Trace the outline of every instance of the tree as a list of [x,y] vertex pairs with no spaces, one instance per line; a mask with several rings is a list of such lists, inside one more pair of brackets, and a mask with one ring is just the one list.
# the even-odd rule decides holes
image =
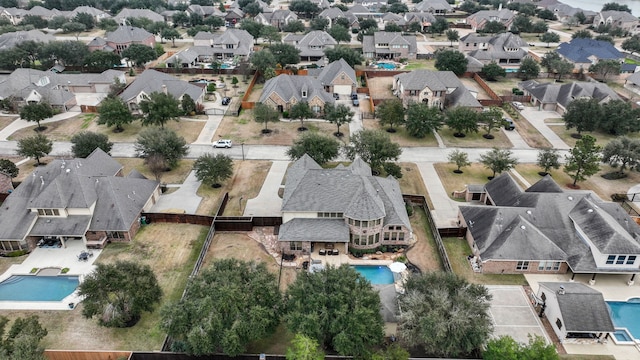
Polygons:
[[496,128],[498,128],[503,121],[503,114],[501,109],[497,107],[490,107],[488,111],[485,111],[479,114],[479,122],[481,122],[483,127],[487,133],[482,136],[487,139],[492,139],[495,137],[490,133]]
[[124,130],[123,125],[133,122],[134,118],[127,105],[120,97],[107,97],[98,108],[99,117],[97,123],[100,125],[105,125],[108,127],[115,126],[113,132],[121,132]]
[[589,98],[578,98],[569,103],[563,116],[564,121],[567,129],[576,128],[579,137],[583,131],[594,131],[598,123],[603,116],[602,108],[597,99]]
[[279,323],[279,307],[281,298],[275,277],[267,268],[264,262],[246,262],[234,259],[224,259],[215,261],[198,275],[189,279],[183,298],[176,302],[172,302],[162,308],[162,316],[161,329],[174,339],[173,350],[195,355],[203,355],[222,351],[225,355],[234,356],[242,353],[249,342],[263,338],[271,333]]
[[606,144],[602,152],[602,162],[607,163],[614,168],[620,167],[619,173],[622,175],[627,167],[632,170],[637,170],[640,163],[640,140],[636,139],[631,139],[625,136],[622,136],[611,140],[610,142]]
[[554,12],[552,10],[546,9],[542,9],[538,11],[536,16],[541,19],[546,20],[552,20],[550,21],[556,20],[556,16]]
[[559,356],[553,344],[547,344],[544,338],[537,335],[533,336],[529,335],[529,340],[527,345],[519,343],[509,336],[502,336],[496,339],[492,339],[487,342],[486,349],[483,353],[483,360],[560,360]]
[[610,11],[608,10],[621,11],[630,13],[632,12],[630,8],[625,4],[621,4],[614,2],[610,2],[612,3],[605,3],[601,11]]
[[592,38],[592,34],[589,30],[585,29],[584,29],[576,31],[572,36],[572,39],[581,38],[585,38],[590,39]]
[[530,27],[530,32],[540,34],[546,33],[547,32],[549,28],[546,22],[542,20],[541,20],[532,24],[531,29]]
[[303,131],[307,130],[304,124],[304,120],[312,117],[314,114],[309,105],[307,101],[301,101],[291,106],[289,113],[290,117],[295,119],[299,119],[301,124],[297,131]]
[[537,62],[533,59],[529,57],[525,57],[522,61],[520,67],[518,71],[521,77],[525,80],[537,77],[540,71],[540,68]]
[[468,154],[466,152],[459,150],[453,150],[448,154],[448,158],[449,162],[455,164],[457,168],[454,172],[459,174],[464,172],[460,168],[465,167],[470,166],[471,164],[468,158]]
[[42,103],[30,103],[26,105],[21,109],[20,113],[20,117],[24,120],[31,122],[36,122],[37,126],[36,131],[44,130],[40,123],[43,120],[49,118],[53,116],[53,110],[48,103],[40,102]]
[[304,14],[306,18],[311,18],[320,13],[320,8],[315,4],[308,0],[293,0],[289,5],[289,10],[293,11],[299,15]]
[[265,127],[262,131],[263,135],[271,132],[267,127],[269,122],[280,122],[280,113],[276,110],[269,106],[262,103],[257,103],[254,108],[254,120],[259,123],[264,123]]
[[564,172],[566,173],[574,180],[573,187],[576,187],[577,182],[585,180],[599,171],[600,169],[599,163],[601,158],[599,153],[602,149],[600,146],[596,145],[596,140],[593,136],[585,135],[577,141],[575,147],[570,150],[569,155],[565,156],[566,163],[564,167]]
[[506,70],[504,69],[500,66],[494,61],[493,61],[488,64],[484,65],[481,71],[486,77],[488,81],[496,81],[498,77],[505,77],[506,75]]
[[462,75],[466,71],[468,62],[464,54],[456,50],[452,50],[440,49],[435,52],[435,66],[437,70],[442,71],[451,71],[458,75]]
[[300,276],[288,287],[285,298],[285,309],[284,320],[290,331],[301,334],[316,340],[321,346],[335,350],[340,355],[353,356],[365,358],[372,348],[380,344],[383,338],[383,322],[380,313],[380,299],[377,293],[366,279],[356,271],[347,265],[343,265],[337,268],[331,266],[320,272],[311,273]]
[[454,29],[450,29],[446,31],[447,39],[448,40],[449,40],[451,48],[452,46],[453,48],[453,43],[454,41],[458,41],[460,38],[460,33],[457,32],[459,31]]
[[173,131],[161,128],[149,128],[141,130],[134,146],[137,156],[146,159],[155,154],[162,156],[166,162],[168,169],[174,168],[182,157],[186,156],[188,152],[188,147],[184,138],[179,136]]
[[446,113],[446,117],[445,124],[454,131],[454,136],[463,137],[465,133],[472,132],[478,132],[478,113],[470,108],[464,107],[457,107],[449,109]]
[[18,176],[19,172],[19,168],[11,161],[7,159],[0,159],[0,173],[10,177],[10,178],[14,178]]
[[302,21],[298,20],[294,20],[292,21],[291,21],[283,27],[283,31],[285,32],[296,33],[303,32],[305,29],[304,23]]
[[573,63],[567,60],[561,59],[557,59],[559,60],[554,60],[551,65],[552,69],[553,67],[554,72],[558,74],[558,78],[559,80],[565,75],[569,74],[573,71],[574,67]]
[[294,46],[289,44],[281,43],[270,45],[269,49],[273,55],[277,64],[279,64],[283,67],[290,64],[298,64],[300,61],[300,50]]
[[578,11],[574,16],[575,20],[580,24],[585,24],[587,20],[587,18],[585,14],[581,11]]
[[493,20],[494,21],[488,21],[485,25],[479,32],[492,34],[504,32],[506,29],[504,25],[501,22]]
[[177,121],[180,114],[180,104],[178,100],[169,93],[159,92],[152,92],[148,97],[139,104],[141,110],[144,115],[141,121],[143,126],[154,125],[164,128],[165,123],[172,119]]
[[337,132],[333,134],[337,137],[341,137],[343,135],[340,131],[340,127],[351,122],[355,113],[349,109],[349,107],[343,104],[340,104],[336,106],[330,103],[326,103],[324,109],[325,119],[331,123],[337,125]]
[[45,135],[41,134],[36,134],[36,135],[28,137],[18,140],[17,154],[26,157],[35,158],[37,162],[37,165],[41,165],[40,158],[47,156],[52,150],[53,142],[46,137]]
[[629,101],[617,100],[613,100],[605,103],[601,106],[601,115],[596,125],[599,130],[614,135],[624,135],[632,132],[636,132],[640,130],[640,123],[638,120],[640,117],[640,109],[634,109]]
[[194,167],[196,178],[204,184],[216,188],[221,187],[220,182],[229,179],[233,174],[233,160],[227,155],[218,153],[217,155],[206,154],[199,157],[194,163]]
[[187,94],[184,94],[181,103],[181,108],[184,114],[187,115],[191,115],[191,114],[196,112],[196,104],[194,100]]
[[281,40],[281,36],[279,31],[276,27],[272,26],[263,26],[260,32],[260,37],[266,40],[271,44],[273,42],[278,42]]
[[387,7],[387,11],[392,13],[399,14],[403,14],[409,12],[409,10],[406,4],[398,2],[392,4]]
[[624,50],[628,51],[632,54],[636,52],[640,52],[640,36],[638,35],[633,35],[623,41],[621,46]]
[[102,134],[89,131],[82,131],[73,135],[70,140],[72,144],[71,150],[75,158],[85,158],[91,154],[97,147],[107,153],[111,151],[113,144],[109,139],[107,135]]
[[359,65],[363,62],[362,54],[353,49],[343,45],[339,45],[332,48],[328,48],[324,50],[325,55],[329,63],[342,59],[343,59],[352,67]]
[[110,327],[130,327],[136,324],[144,311],[151,312],[162,296],[162,290],[151,267],[134,262],[119,260],[112,264],[98,263],[95,271],[87,275],[78,288],[79,296],[84,297],[82,313],[84,317],[89,318],[98,317],[98,323],[103,326]]
[[398,304],[402,310],[398,326],[399,337],[409,346],[423,348],[426,353],[444,357],[459,357],[480,348],[489,338],[492,331],[492,322],[488,312],[490,305],[491,295],[485,286],[476,284],[470,284],[463,278],[453,273],[435,272],[431,272],[409,277],[405,284],[405,293],[399,297]]
[[252,1],[244,7],[241,10],[247,14],[252,17],[254,17],[260,13],[262,12],[262,10],[260,6],[256,1]]
[[538,151],[537,160],[537,165],[543,169],[543,173],[540,175],[544,175],[548,174],[551,168],[558,169],[560,166],[560,161],[559,163],[560,156],[557,150],[552,148],[544,148]]
[[24,318],[20,317],[15,319],[10,329],[7,331],[6,327],[9,322],[8,318],[4,316],[0,316],[0,358],[10,360],[42,360],[47,358],[44,355],[44,349],[41,344],[41,341],[49,332],[40,324],[38,316],[32,315]]
[[589,67],[589,72],[597,73],[601,80],[606,82],[608,74],[617,75],[621,72],[621,64],[616,60],[601,60],[594,64]]
[[180,38],[181,36],[177,29],[173,28],[164,28],[160,33],[161,38],[167,39],[172,41],[172,47],[176,47],[175,43],[175,39]]
[[444,119],[440,110],[436,107],[431,107],[423,103],[410,103],[407,109],[407,113],[406,128],[408,133],[412,136],[419,138],[424,138],[428,134],[439,129],[442,125]]
[[188,25],[189,23],[189,16],[186,12],[182,11],[177,11],[179,12],[174,13],[172,17],[172,20],[175,25],[184,27]]
[[550,46],[550,43],[556,43],[560,42],[560,38],[559,34],[552,32],[544,32],[540,37],[540,41],[543,42],[547,43],[547,48],[551,47]]
[[86,30],[90,30],[94,28],[95,26],[95,21],[94,17],[90,14],[82,12],[79,13],[78,12],[74,18],[73,17],[73,22],[80,23],[84,25]]
[[62,28],[65,33],[75,33],[76,39],[77,40],[79,40],[79,34],[86,30],[86,26],[84,24],[76,22],[67,22],[62,25]]
[[286,360],[322,360],[325,358],[325,354],[319,346],[316,340],[301,334],[296,334],[291,341],[290,345],[287,349],[286,356]]
[[294,161],[297,160],[306,154],[316,161],[320,166],[338,157],[340,145],[336,139],[314,132],[305,133],[294,141],[293,145],[287,150],[287,156]]
[[141,44],[132,44],[121,53],[123,58],[126,58],[134,64],[135,66],[140,67],[144,66],[144,64],[150,61],[155,60],[158,56],[154,48]]
[[[388,33],[393,32],[402,32],[402,28],[400,26],[393,22],[388,22],[385,26],[384,31]],[[412,24],[414,23],[416,22],[412,22]]]
[[253,53],[250,58],[250,61],[252,65],[258,72],[263,74],[267,68],[274,68],[277,63],[275,58],[272,52],[268,49],[264,49]]
[[33,15],[25,15],[20,23],[21,26],[26,26],[30,25],[37,29],[42,29],[47,27],[48,25],[48,21],[43,18],[39,16]]
[[365,162],[369,164],[374,171],[380,170],[385,162],[392,161],[397,161],[402,152],[400,146],[396,143],[392,142],[388,134],[379,130],[366,130],[366,129],[351,135],[350,139],[350,143],[343,148],[346,157],[353,161],[358,156]]
[[378,25],[376,20],[372,18],[367,18],[365,19],[359,19],[359,23],[361,31],[362,30],[373,29],[377,30],[378,29]]
[[84,59],[84,65],[88,67],[93,70],[102,71],[113,68],[121,63],[121,57],[117,53],[97,50],[89,53]]
[[445,17],[440,16],[436,16],[436,20],[432,23],[428,31],[432,34],[441,34],[450,27]]
[[215,16],[210,16],[206,18],[205,18],[203,22],[204,24],[205,25],[210,27],[211,31],[214,31],[225,25],[225,22],[223,18]]
[[349,42],[351,39],[351,35],[348,28],[345,27],[341,25],[334,25],[329,29],[328,33],[335,39],[338,44],[341,42]]
[[485,165],[485,167],[493,171],[492,178],[501,173],[510,170],[518,164],[518,160],[514,157],[513,158],[513,154],[510,150],[494,148],[486,153],[480,155],[480,162]]
[[310,21],[310,29],[312,30],[316,30],[325,31],[329,25],[329,21],[327,18],[321,17],[323,18],[317,17]]
[[404,124],[405,120],[405,112],[403,104],[401,99],[396,98],[385,100],[377,106],[376,111],[376,116],[379,120],[379,122],[382,126],[389,125],[389,129],[386,131],[392,133],[396,131],[394,128],[394,124],[400,125]]

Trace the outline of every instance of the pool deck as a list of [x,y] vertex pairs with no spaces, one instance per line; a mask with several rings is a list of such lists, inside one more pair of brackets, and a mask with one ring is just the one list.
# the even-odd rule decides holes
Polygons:
[[[77,257],[82,251],[88,251],[85,245],[79,241],[69,241],[66,248],[36,248],[31,253],[21,264],[14,264],[4,273],[0,275],[0,281],[3,281],[13,275],[30,275],[33,268],[43,269],[48,268],[69,268],[69,272],[63,275],[70,276],[79,276],[81,283],[85,275],[93,271],[94,267],[94,263],[100,254],[102,250],[92,250],[93,256],[89,257],[87,261],[79,261]],[[80,300],[76,291],[61,301],[51,302],[4,301],[0,301],[0,310],[71,310],[69,303],[77,304]]]
[[[600,291],[606,301],[626,301],[630,298],[636,297],[640,297],[640,278],[636,279],[635,283],[630,286],[626,284],[631,275],[607,275],[601,274],[597,275],[595,285],[588,285],[592,275],[585,274],[575,275],[574,281],[585,284],[596,290]],[[640,348],[632,345],[616,345],[613,341],[609,340],[605,343],[601,344],[562,344],[568,354],[612,355],[618,360],[635,360],[640,359]],[[534,293],[537,293],[539,287],[538,282],[566,282],[570,280],[572,274],[526,274],[525,276]]]

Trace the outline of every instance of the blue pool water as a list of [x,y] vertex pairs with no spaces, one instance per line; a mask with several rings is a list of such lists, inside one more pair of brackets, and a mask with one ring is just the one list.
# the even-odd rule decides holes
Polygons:
[[633,340],[626,330],[621,329],[617,329],[613,334],[615,338],[618,342],[632,342]]
[[368,280],[373,285],[393,284],[394,282],[393,274],[390,269],[386,266],[371,266],[357,265],[352,267]]
[[[611,318],[616,328],[626,328],[633,338],[640,340],[640,298],[633,298],[626,302],[607,301]],[[619,339],[623,341],[628,341],[626,340]]]
[[390,70],[396,69],[396,65],[391,63],[377,63],[377,67],[380,68]]
[[224,63],[220,65],[220,68],[223,69],[228,69],[232,68],[232,66],[228,64],[226,64]]
[[14,275],[0,283],[0,301],[60,301],[75,291],[79,284],[78,276],[41,276],[19,275]]

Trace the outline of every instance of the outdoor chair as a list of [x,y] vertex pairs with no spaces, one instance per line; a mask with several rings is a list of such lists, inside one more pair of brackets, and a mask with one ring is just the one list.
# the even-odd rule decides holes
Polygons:
[[323,256],[326,255],[326,250],[324,249],[320,249],[318,252],[318,254]]

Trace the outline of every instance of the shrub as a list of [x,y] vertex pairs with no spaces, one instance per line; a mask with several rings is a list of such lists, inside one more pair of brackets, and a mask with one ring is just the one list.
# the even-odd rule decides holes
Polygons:
[[289,116],[289,112],[287,111],[283,111],[282,116],[283,118],[287,118],[288,120]]
[[30,273],[35,274],[33,273],[37,273],[38,270],[39,269],[35,267],[31,269]]
[[413,214],[413,207],[407,203],[405,203],[405,206],[407,213],[408,216],[412,216]]
[[61,269],[61,273],[64,274],[68,273],[70,269],[68,267],[64,267],[66,268]]
[[7,253],[7,257],[18,257],[24,255],[28,253],[26,250],[18,250],[11,252]]
[[397,262],[407,263],[408,261],[407,257],[404,255],[400,255],[402,256],[398,256],[395,260]]

